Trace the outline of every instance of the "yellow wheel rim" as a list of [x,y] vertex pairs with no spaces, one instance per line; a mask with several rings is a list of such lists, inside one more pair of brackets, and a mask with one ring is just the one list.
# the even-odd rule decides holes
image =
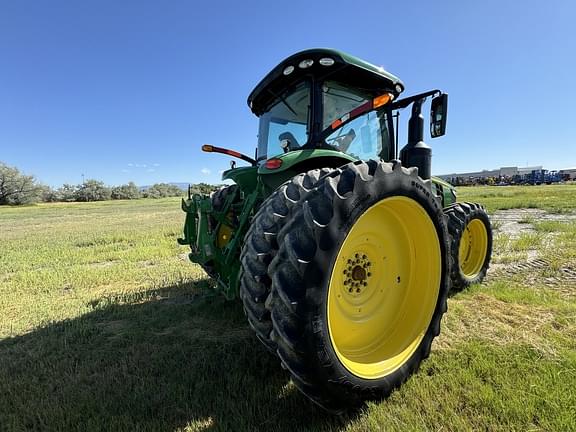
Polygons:
[[227,225],[223,224],[219,228],[216,241],[217,247],[221,249],[225,247],[229,242],[233,232],[231,227]]
[[433,222],[422,206],[410,198],[398,196],[384,199],[371,207],[355,222],[345,239],[338,253],[328,288],[328,324],[331,341],[339,360],[354,375],[368,379],[376,379],[386,376],[405,364],[418,347],[428,328],[434,312],[439,293],[442,263],[439,239]]
[[484,223],[479,219],[474,219],[468,223],[461,236],[459,247],[459,261],[460,269],[463,275],[470,279],[477,277],[483,267],[487,252],[488,244],[488,234]]
[[[221,224],[218,230],[216,241],[217,247],[221,249],[225,247],[229,242],[233,233],[233,229],[229,225],[225,224]],[[232,213],[228,213],[227,218],[230,221],[232,221],[233,215]]]

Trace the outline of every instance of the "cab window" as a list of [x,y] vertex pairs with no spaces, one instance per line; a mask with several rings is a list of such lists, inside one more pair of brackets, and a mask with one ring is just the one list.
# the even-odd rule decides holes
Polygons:
[[371,94],[357,89],[353,89],[332,81],[326,81],[323,86],[323,130],[329,127],[335,120],[340,118],[345,114],[351,111],[371,99]]
[[280,95],[277,99],[265,113],[260,116],[258,151],[258,159],[260,160],[272,157],[283,153],[287,151],[296,150],[308,142],[308,122],[310,106],[310,86],[308,82],[303,82]]
[[348,154],[356,158],[364,160],[371,159],[388,159],[391,145],[386,112],[371,111],[347,123],[343,126],[337,129],[330,135],[326,139],[326,143],[337,150]]

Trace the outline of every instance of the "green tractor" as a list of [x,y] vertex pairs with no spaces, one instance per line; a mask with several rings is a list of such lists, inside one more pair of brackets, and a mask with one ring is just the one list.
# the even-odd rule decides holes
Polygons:
[[[217,288],[229,299],[240,298],[250,325],[267,349],[277,355],[296,387],[319,406],[336,413],[361,405],[366,400],[383,398],[405,381],[429,354],[432,342],[440,331],[440,321],[446,310],[448,293],[482,281],[489,266],[492,244],[491,224],[483,207],[473,203],[457,203],[455,188],[440,179],[431,177],[431,149],[423,141],[424,121],[421,105],[431,97],[430,136],[441,137],[446,129],[447,95],[437,90],[399,99],[405,85],[397,77],[378,67],[345,53],[328,49],[313,49],[297,53],[281,62],[257,85],[248,98],[249,107],[260,120],[256,158],[206,144],[203,151],[227,154],[250,164],[237,168],[235,160],[222,177],[234,183],[209,196],[191,195],[181,203],[186,216],[184,235],[178,242],[191,248],[189,257],[217,281]],[[398,150],[398,111],[411,106],[406,146]]]

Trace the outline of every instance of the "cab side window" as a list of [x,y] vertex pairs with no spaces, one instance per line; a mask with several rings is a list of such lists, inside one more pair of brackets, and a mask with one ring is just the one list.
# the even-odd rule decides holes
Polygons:
[[[369,159],[388,158],[391,146],[388,126],[387,115],[385,111],[371,111],[349,122],[337,129],[326,138],[326,144],[353,157],[365,160]],[[372,99],[373,95],[358,89],[353,89],[332,81],[326,81],[323,86],[323,129],[328,128],[336,120]]]
[[390,147],[390,141],[387,126],[386,112],[380,112],[372,111],[349,122],[336,130],[326,138],[326,143],[338,150],[346,153],[356,158],[365,160],[370,159],[387,158]]

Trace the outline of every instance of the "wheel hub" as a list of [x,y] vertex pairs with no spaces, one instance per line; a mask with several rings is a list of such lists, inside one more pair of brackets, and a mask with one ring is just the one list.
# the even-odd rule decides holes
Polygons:
[[367,277],[367,273],[365,269],[357,265],[352,271],[352,279],[356,281],[364,281]]
[[371,263],[366,254],[362,253],[355,253],[352,257],[348,259],[344,271],[344,280],[343,284],[345,293],[350,294],[355,296],[362,293],[368,286],[370,277],[372,276],[370,270]]

